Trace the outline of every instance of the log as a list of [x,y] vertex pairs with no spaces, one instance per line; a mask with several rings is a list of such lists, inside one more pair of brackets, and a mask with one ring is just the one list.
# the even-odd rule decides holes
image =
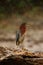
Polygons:
[[[35,53],[30,52],[22,50],[23,51],[16,51],[18,50],[13,51],[9,49],[7,48],[0,47],[0,54],[3,54],[1,55],[3,56],[0,55],[0,65],[43,65],[43,57],[39,55],[36,56]],[[11,53],[7,53],[9,52],[6,50],[12,51]]]

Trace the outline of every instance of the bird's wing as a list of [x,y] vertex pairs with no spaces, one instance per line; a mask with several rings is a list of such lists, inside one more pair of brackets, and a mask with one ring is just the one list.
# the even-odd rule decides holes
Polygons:
[[19,39],[19,32],[16,32],[16,41],[20,40]]

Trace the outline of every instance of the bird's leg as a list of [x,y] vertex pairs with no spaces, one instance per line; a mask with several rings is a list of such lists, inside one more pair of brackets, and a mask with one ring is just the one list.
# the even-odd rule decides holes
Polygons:
[[17,47],[20,43],[20,41],[16,42],[16,43]]

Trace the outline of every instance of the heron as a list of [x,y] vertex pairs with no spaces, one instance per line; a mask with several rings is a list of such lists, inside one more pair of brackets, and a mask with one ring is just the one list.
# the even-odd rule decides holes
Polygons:
[[26,23],[22,23],[20,26],[19,31],[16,32],[16,45],[18,45],[22,43],[24,39],[24,35],[26,31]]

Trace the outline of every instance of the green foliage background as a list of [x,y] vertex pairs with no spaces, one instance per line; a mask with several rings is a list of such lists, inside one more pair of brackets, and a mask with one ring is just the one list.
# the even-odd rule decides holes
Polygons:
[[13,12],[13,13],[18,12],[22,13],[27,10],[31,10],[33,7],[37,7],[38,6],[43,8],[43,0],[0,0],[0,13],[2,13],[9,14]]

